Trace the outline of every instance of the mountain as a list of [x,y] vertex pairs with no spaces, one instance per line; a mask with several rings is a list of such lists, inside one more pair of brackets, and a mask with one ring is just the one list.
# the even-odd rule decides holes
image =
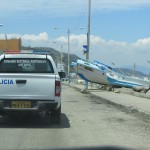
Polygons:
[[[23,46],[22,49],[25,50],[45,50],[50,52],[50,54],[55,62],[56,64],[60,62],[61,56],[61,52],[55,49],[48,47],[27,47]],[[62,53],[63,56],[62,61],[65,67],[66,72],[68,68],[68,53]],[[80,58],[74,54],[70,54],[70,65],[72,61],[75,61]],[[70,68],[70,72],[73,72],[72,68]]]
[[144,73],[145,74],[149,75],[150,73],[150,68],[146,67],[140,66],[137,65],[135,69],[138,71],[140,71]]
[[[147,67],[136,65],[135,68],[136,71],[139,71],[144,73],[145,74],[149,75],[150,73],[150,67]],[[131,66],[125,66],[123,67],[121,68],[130,68],[131,70]]]
[[[114,68],[116,71],[121,73],[122,71],[125,75],[132,76],[133,76],[133,74],[137,77],[143,78],[144,77],[150,78],[148,77],[150,76],[146,74],[141,71],[135,71],[135,73],[133,73],[133,70],[128,68],[121,68],[117,69],[119,68]],[[119,70],[120,70],[120,71],[119,72]]]

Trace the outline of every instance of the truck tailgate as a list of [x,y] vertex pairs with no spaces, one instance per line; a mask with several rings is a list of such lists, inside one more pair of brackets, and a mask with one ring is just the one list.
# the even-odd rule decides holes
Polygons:
[[0,74],[0,91],[2,91],[0,94],[0,99],[9,99],[7,100],[14,99],[21,99],[26,100],[24,99],[39,100],[54,100],[55,98],[55,76],[54,74],[50,75],[51,74],[46,75],[48,74],[4,74],[6,75]]

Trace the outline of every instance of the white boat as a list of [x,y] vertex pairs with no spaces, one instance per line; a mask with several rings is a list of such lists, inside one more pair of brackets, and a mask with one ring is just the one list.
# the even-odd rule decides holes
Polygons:
[[132,88],[137,86],[141,86],[148,87],[150,86],[150,80],[146,80],[136,77],[127,76],[121,75],[117,75],[110,73],[106,73],[108,81],[109,81],[110,85],[113,85],[123,87]]
[[150,80],[146,80],[136,77],[127,76],[124,74],[123,73],[121,74],[115,71],[109,66],[100,62],[96,61],[93,62],[82,59],[78,59],[77,62],[73,62],[72,65],[76,72],[83,80],[94,83],[108,85],[114,86],[125,87],[132,88],[136,86],[150,86]]
[[132,88],[136,86],[150,86],[150,80],[146,79],[148,80],[137,77],[129,76],[126,76],[120,69],[121,73],[119,73],[114,70],[109,66],[100,62],[96,61],[95,62],[96,64],[100,64],[104,66],[105,66],[107,79],[108,79],[109,85],[117,86],[121,87],[125,87]]
[[107,79],[105,68],[102,66],[97,66],[92,62],[82,59],[78,59],[76,63],[72,64],[73,68],[77,71],[76,72],[80,77],[81,78],[86,81],[99,84],[103,84],[105,85],[109,84],[109,83]]

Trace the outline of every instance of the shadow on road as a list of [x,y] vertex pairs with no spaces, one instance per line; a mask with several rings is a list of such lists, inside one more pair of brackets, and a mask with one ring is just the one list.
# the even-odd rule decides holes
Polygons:
[[36,115],[32,115],[28,116],[30,115],[22,116],[1,116],[0,119],[0,128],[70,128],[70,125],[68,117],[64,114],[62,112],[61,117],[61,123],[59,124],[54,124],[53,122],[45,123],[40,116]]

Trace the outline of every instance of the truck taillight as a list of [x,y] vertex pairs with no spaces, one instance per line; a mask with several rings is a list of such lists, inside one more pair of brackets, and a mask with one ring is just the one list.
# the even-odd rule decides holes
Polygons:
[[55,81],[55,96],[60,96],[61,88],[60,81]]

